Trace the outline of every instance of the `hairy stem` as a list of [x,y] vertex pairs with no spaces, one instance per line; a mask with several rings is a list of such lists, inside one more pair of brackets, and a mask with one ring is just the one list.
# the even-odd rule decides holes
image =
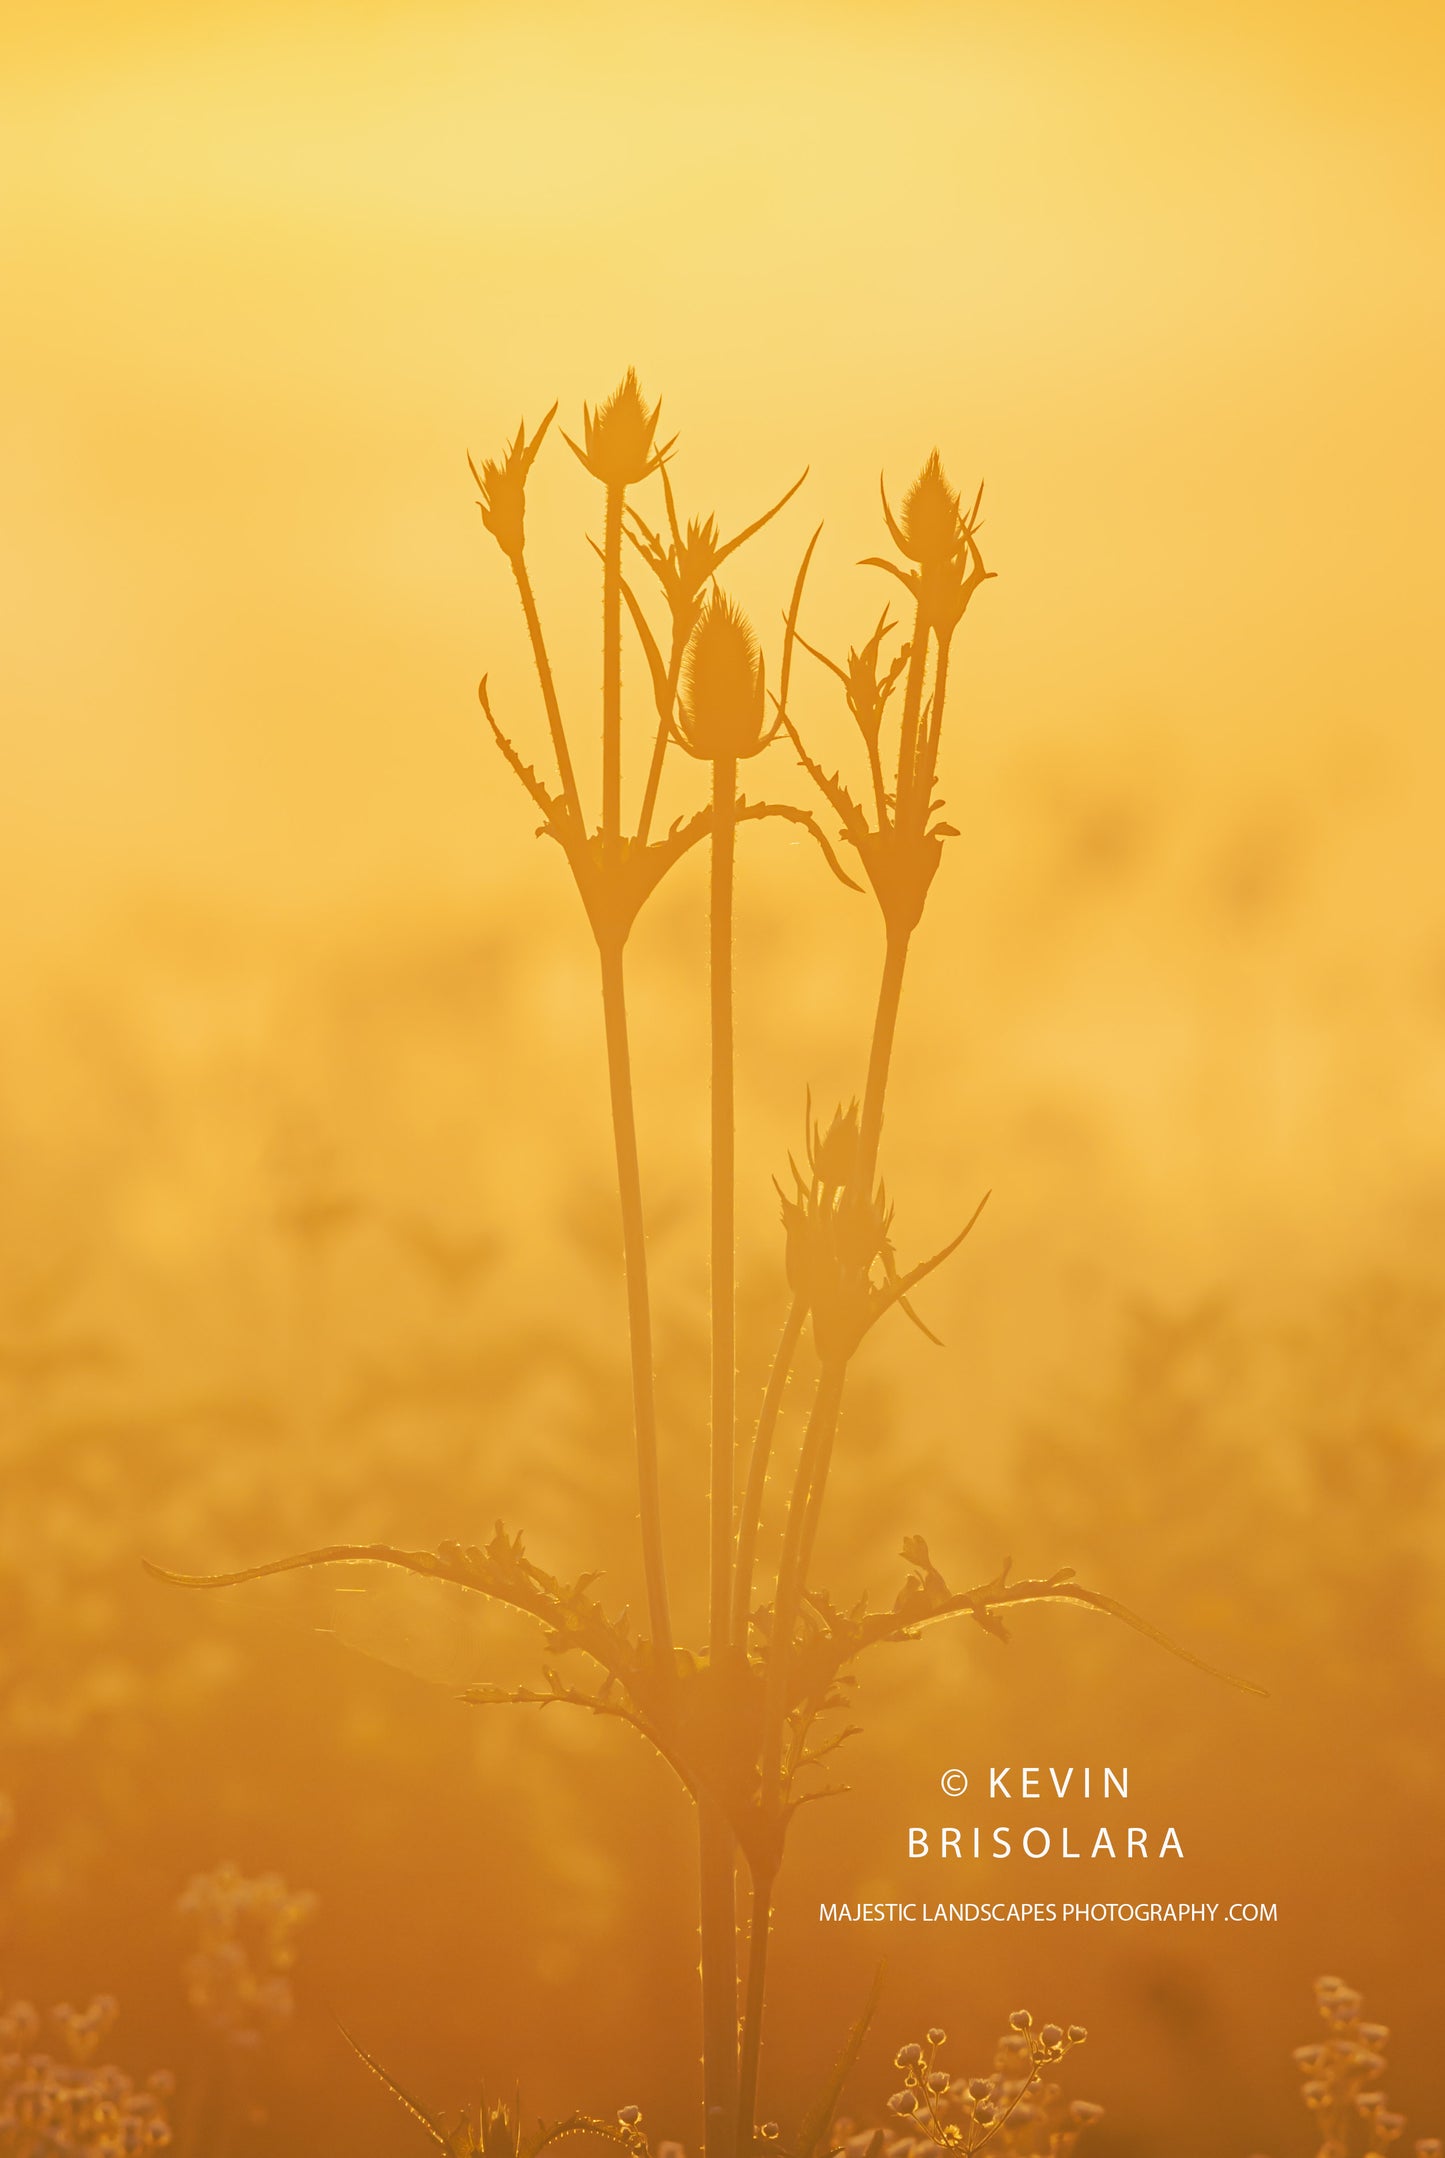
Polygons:
[[515,575],[565,799],[580,828],[582,823],[580,798],[563,725],[558,697],[529,573],[519,551],[509,556]]
[[841,1405],[847,1360],[831,1358],[822,1368],[808,1423],[790,1503],[779,1564],[765,1691],[763,1769],[764,1803],[781,1803],[783,1754],[792,1638],[801,1603],[802,1583],[800,1567],[808,1502],[820,1462],[829,1455]]
[[791,1640],[801,1600],[799,1563],[807,1495],[812,1487],[818,1450],[831,1448],[847,1365],[837,1362],[823,1367],[809,1420],[787,1520],[778,1577],[765,1682],[761,1783],[762,1805],[774,1813],[779,1848],[769,1871],[755,1871],[749,1918],[746,1994],[742,2035],[738,2119],[738,2158],[744,2158],[752,2139],[764,2016],[767,1960],[772,1917],[772,1886],[786,1821],[784,1760]]
[[735,1841],[731,1826],[716,1799],[704,1790],[698,1800],[701,1907],[701,1959],[705,2125],[704,2148],[708,2158],[730,2158],[736,2135],[738,2087],[737,1955]]
[[713,821],[711,851],[710,978],[711,1002],[711,1293],[712,1369],[709,1651],[715,1666],[722,1660],[729,1644],[736,1402],[735,1278],[735,1115],[732,932],[735,847],[736,759],[719,756],[713,763]]
[[625,488],[614,482],[607,483],[604,538],[603,631],[602,831],[605,839],[618,842],[621,831],[621,552]]
[[748,1947],[740,2057],[736,2147],[738,2158],[747,2158],[755,2137],[758,2087],[766,1985],[767,1961],[771,1930],[773,1874],[757,1870],[752,1879],[749,1919]]
[[911,930],[888,928],[886,938],[884,961],[880,979],[860,1123],[859,1157],[851,1196],[859,1206],[867,1206],[871,1196],[880,1145],[885,1100],[911,935]]
[[622,1222],[642,1543],[650,1628],[658,1673],[671,1675],[674,1663],[674,1642],[669,1607],[660,1488],[649,1285],[621,944],[608,940],[599,944],[608,1067]]
[[923,751],[920,784],[926,818],[936,769],[946,696],[952,635],[940,633],[937,642],[932,712],[927,740]]
[[928,630],[923,608],[920,602],[915,609],[899,744],[895,821],[899,829],[907,829],[913,804],[928,646]]
[[668,668],[664,711],[660,716],[645,787],[638,827],[638,843],[645,845],[649,838],[670,732],[672,717],[685,649],[685,641],[675,634]]
[[774,1357],[758,1419],[738,1524],[733,1592],[732,1640],[736,1650],[746,1649],[758,1536],[760,1531],[772,1445],[783,1400],[806,1313],[806,1305],[800,1297],[793,1298]]
[[[729,1661],[736,1391],[735,1298],[735,1113],[732,942],[735,845],[736,759],[720,756],[713,760],[713,820],[710,856],[711,1155],[711,1453],[709,1567],[709,1665],[719,1682]],[[706,2150],[715,2156],[733,2152],[737,2095],[737,1966],[735,1849],[732,1831],[716,1800],[704,1793],[699,1812]]]

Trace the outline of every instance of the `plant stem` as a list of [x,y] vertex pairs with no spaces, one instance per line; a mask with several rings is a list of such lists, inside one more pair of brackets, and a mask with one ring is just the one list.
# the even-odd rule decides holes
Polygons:
[[824,1362],[811,1410],[789,1508],[779,1566],[766,1683],[764,1721],[763,1793],[765,1803],[781,1803],[784,1731],[787,1715],[788,1670],[793,1635],[804,1585],[799,1570],[807,1505],[820,1460],[829,1454],[842,1398],[847,1362],[843,1357]]
[[705,2127],[703,2147],[709,2158],[730,2158],[736,2136],[738,2083],[737,1957],[735,1843],[731,1827],[719,1803],[704,1790],[698,1798],[701,1911],[701,1959]]
[[565,799],[581,829],[582,819],[580,800],[541,623],[529,574],[522,554],[509,555],[517,583]]
[[[732,939],[735,843],[736,759],[722,755],[713,760],[713,820],[710,856],[711,1148],[711,1452],[709,1566],[709,1668],[715,1684],[714,1713],[721,1716],[730,1654],[730,1635],[736,1387],[735,1302],[735,1115]],[[711,2154],[733,2153],[737,2098],[737,1966],[735,1849],[732,1831],[718,1802],[704,1792],[699,1802],[704,2050],[705,2144]]]
[[749,1919],[748,1949],[740,2062],[737,2125],[737,2158],[748,2158],[755,2132],[768,1951],[770,1942],[774,1873],[758,1870],[753,1873]]
[[914,794],[924,680],[927,660],[928,631],[921,602],[915,610],[899,745],[899,758],[895,804],[895,824],[900,830],[907,829]]
[[885,952],[878,993],[861,1116],[858,1162],[851,1195],[845,1195],[844,1204],[852,1197],[860,1207],[869,1205],[880,1146],[884,1105],[912,930],[887,928]]
[[806,1313],[806,1304],[796,1296],[790,1307],[774,1358],[758,1419],[738,1525],[733,1594],[732,1640],[736,1650],[746,1650],[757,1542],[760,1529],[772,1444],[787,1384]]
[[711,847],[710,979],[711,997],[711,1295],[712,1375],[709,1653],[715,1667],[721,1663],[729,1644],[736,1402],[735,1287],[735,1115],[732,932],[735,845],[736,759],[720,756],[713,761],[713,821]]
[[622,945],[611,940],[599,940],[607,1055],[622,1223],[642,1541],[650,1628],[658,1677],[671,1677],[674,1666],[674,1644],[668,1598],[660,1488],[652,1334],[645,1233],[625,997]]
[[625,488],[611,481],[607,486],[604,537],[603,634],[602,832],[605,840],[619,841],[621,830],[621,551]]
[[935,774],[947,687],[952,634],[939,633],[937,643],[932,716],[924,752],[922,778],[925,818]]
[[675,634],[669,664],[663,713],[660,717],[645,787],[637,834],[639,844],[645,845],[649,838],[670,732],[670,724],[680,677],[686,642]]

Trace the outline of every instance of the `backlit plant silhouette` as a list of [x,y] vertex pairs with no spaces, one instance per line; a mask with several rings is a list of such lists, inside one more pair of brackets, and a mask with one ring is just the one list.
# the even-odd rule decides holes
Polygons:
[[[887,1088],[910,945],[954,827],[944,820],[939,775],[953,641],[989,572],[979,545],[979,495],[966,510],[934,452],[885,524],[899,558],[870,558],[905,594],[902,626],[883,615],[842,664],[809,645],[799,625],[816,532],[806,546],[786,607],[774,671],[750,623],[717,581],[725,563],[801,486],[726,541],[712,518],[681,518],[657,421],[631,372],[568,443],[603,495],[599,815],[585,806],[526,555],[526,488],[555,413],[474,470],[483,521],[514,576],[541,696],[554,769],[544,778],[495,713],[486,677],[479,698],[495,742],[572,873],[598,953],[622,1228],[647,1631],[605,1608],[591,1572],[569,1582],[541,1568],[501,1524],[487,1543],[445,1543],[435,1551],[338,1543],[227,1574],[162,1578],[216,1587],[328,1562],[376,1561],[453,1583],[525,1613],[541,1626],[547,1662],[539,1689],[477,1684],[464,1697],[475,1704],[568,1704],[633,1725],[669,1764],[696,1807],[699,1831],[705,2148],[715,2158],[778,2142],[756,2126],[773,1892],[789,1831],[806,1801],[829,1794],[825,1765],[853,1730],[842,1721],[853,1667],[866,1652],[959,1617],[1006,1641],[1005,1613],[1041,1601],[1105,1612],[1169,1648],[1155,1628],[1062,1569],[1046,1577],[952,1587],[917,1535],[903,1545],[908,1572],[890,1604],[837,1603],[814,1583],[813,1563],[850,1368],[871,1330],[896,1308],[916,1323],[912,1293],[965,1239],[980,1209],[944,1248],[910,1264],[897,1256],[893,1210],[879,1174]],[[882,921],[883,958],[859,1100],[808,1122],[780,1188],[789,1303],[758,1416],[749,1430],[737,1415],[734,1325],[733,898],[739,827],[779,818],[805,829],[840,882],[871,894]],[[700,844],[710,856],[711,1167],[711,1411],[705,1643],[678,1642],[669,1595],[675,1569],[700,1557],[671,1547],[662,1508],[650,1292],[624,965],[632,925],[669,870]],[[839,679],[867,772],[861,794],[821,762],[790,704],[799,647]],[[837,828],[837,842],[811,810],[739,791],[739,766],[792,749]],[[770,1476],[784,1390],[809,1328],[817,1367],[800,1457],[787,1477]],[[643,658],[650,705],[638,737],[636,814],[628,813],[621,649],[629,625]],[[708,801],[659,833],[655,815],[665,760],[677,752],[708,769]],[[827,2136],[837,2087],[782,2144],[801,2158]],[[760,1531],[774,1502],[783,1530],[774,1579],[758,1582]],[[659,629],[635,587],[640,577],[655,584],[663,610]],[[660,506],[649,523],[634,494],[651,481]],[[740,1934],[736,1894],[745,1882],[749,1898]]]

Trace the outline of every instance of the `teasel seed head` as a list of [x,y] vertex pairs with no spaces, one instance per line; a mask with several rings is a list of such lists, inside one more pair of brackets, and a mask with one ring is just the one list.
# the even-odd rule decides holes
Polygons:
[[522,424],[501,460],[485,460],[479,469],[469,456],[468,463],[479,488],[483,523],[510,559],[519,560],[524,547],[525,481],[557,409],[555,403],[529,442]]
[[595,409],[584,406],[583,446],[565,438],[588,471],[609,486],[623,489],[654,472],[671,443],[659,451],[655,447],[655,433],[661,401],[648,413],[635,368],[629,368],[615,391]]
[[766,727],[764,668],[755,635],[744,613],[716,589],[702,610],[687,647],[676,738],[691,755],[704,760],[748,758],[758,753],[772,737]]
[[940,453],[935,448],[903,498],[898,536],[904,552],[926,569],[943,567],[952,562],[963,539],[960,498],[943,471]]
[[[860,1142],[860,1114],[858,1102],[855,1098],[846,1108],[837,1107],[826,1130],[813,1122],[808,1137],[808,1159],[811,1170],[818,1183],[831,1192],[842,1191],[848,1184],[856,1167]],[[932,2029],[928,2035],[930,2045],[937,2047],[944,2043],[944,2033]]]

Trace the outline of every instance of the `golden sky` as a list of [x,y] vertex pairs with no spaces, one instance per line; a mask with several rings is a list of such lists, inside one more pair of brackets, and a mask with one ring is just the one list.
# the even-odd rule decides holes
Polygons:
[[[1024,5],[987,10],[922,5],[607,11],[576,7],[58,7],[16,26],[3,86],[5,769],[0,795],[0,888],[14,964],[103,984],[112,941],[157,904],[247,935],[441,915],[507,921],[557,887],[479,729],[473,685],[485,666],[519,736],[540,743],[501,562],[481,531],[464,462],[560,397],[567,425],[634,360],[681,438],[675,471],[684,500],[738,523],[810,464],[805,494],[749,556],[738,584],[766,627],[814,518],[826,520],[806,621],[831,645],[866,632],[884,595],[854,560],[877,546],[876,474],[898,487],[936,439],[960,485],[985,477],[992,584],[971,616],[949,804],[965,827],[933,960],[989,1009],[998,1068],[1059,1097],[1108,1095],[1115,1120],[1156,1134],[1162,1191],[1174,1143],[1285,1147],[1272,1173],[1287,1188],[1305,1155],[1347,1185],[1362,1156],[1436,1160],[1445,957],[1440,828],[1441,29],[1430,8]],[[532,490],[537,573],[574,698],[595,665],[587,484],[555,439]]]

